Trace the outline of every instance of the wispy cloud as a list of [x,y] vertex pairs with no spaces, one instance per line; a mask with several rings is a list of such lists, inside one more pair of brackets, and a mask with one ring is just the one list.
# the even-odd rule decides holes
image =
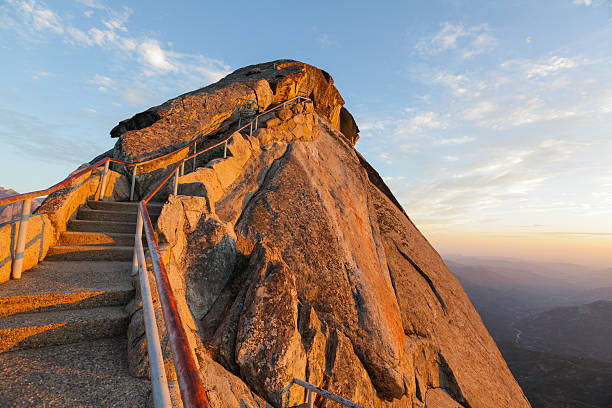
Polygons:
[[420,112],[408,117],[397,121],[395,125],[395,136],[399,138],[415,135],[431,129],[443,129],[447,127],[446,121],[438,113],[430,111]]
[[573,0],[573,2],[574,4],[587,6],[587,7],[592,5],[592,0]]
[[444,138],[437,141],[438,144],[443,145],[452,145],[469,143],[475,140],[475,138],[470,136],[460,136],[462,137],[448,138]]
[[37,30],[49,30],[56,33],[64,33],[64,27],[59,18],[54,12],[33,0],[8,0],[8,3],[14,6],[19,14],[23,17],[25,23]]
[[[58,162],[74,164],[76,157],[84,158],[93,157],[99,153],[99,148],[91,139],[74,137],[72,126],[65,124],[51,123],[41,119],[37,116],[6,109],[0,109],[0,140],[3,145],[11,145],[26,156],[33,156],[43,161],[56,163]],[[91,115],[97,112],[92,109],[88,108],[83,110],[83,115]]]
[[[77,0],[93,18],[84,22],[92,24],[88,27],[76,26],[68,19],[64,19],[57,13],[40,1],[34,0],[9,0],[22,24],[32,34],[44,34],[51,33],[60,36],[68,43],[77,46],[98,47],[105,51],[120,54],[123,60],[138,63],[125,65],[126,69],[133,70],[135,66],[139,72],[132,74],[130,84],[124,84],[122,93],[130,104],[146,104],[143,91],[138,97],[135,88],[126,90],[132,84],[140,84],[142,88],[155,89],[157,84],[150,81],[163,76],[166,88],[173,81],[189,87],[199,87],[218,80],[229,73],[230,67],[222,61],[198,54],[180,53],[166,47],[157,39],[146,36],[139,37],[129,34],[128,25],[132,10],[127,7],[116,10],[97,0]],[[108,91],[112,85],[102,79],[105,75],[99,74],[89,83],[97,83],[99,91]],[[150,90],[147,95],[156,95]]]
[[[441,171],[438,175],[425,182],[417,183],[410,188],[410,192],[399,192],[400,200],[410,215],[429,228],[445,227],[465,223],[473,223],[485,210],[490,214],[512,202],[518,207],[526,195],[533,191],[551,176],[551,169],[561,169],[564,161],[578,149],[584,148],[579,144],[557,139],[550,139],[518,147],[510,145],[490,147],[481,151],[476,160],[472,160],[452,170]],[[451,154],[443,157],[446,162],[458,162],[459,157]]]
[[497,46],[498,41],[490,32],[489,25],[485,23],[469,27],[459,24],[448,22],[444,22],[440,31],[431,37],[427,37],[418,42],[415,49],[422,55],[436,55],[446,51],[454,50],[458,50],[462,58],[468,59],[476,55],[482,54],[493,49]]
[[507,61],[501,64],[502,68],[521,72],[528,78],[547,77],[563,71],[574,69],[588,62],[587,60],[575,57],[565,57],[553,55],[553,56],[541,58],[535,61],[523,60],[515,60]]
[[37,79],[53,77],[55,76],[54,74],[46,71],[37,71],[32,75],[32,79]]

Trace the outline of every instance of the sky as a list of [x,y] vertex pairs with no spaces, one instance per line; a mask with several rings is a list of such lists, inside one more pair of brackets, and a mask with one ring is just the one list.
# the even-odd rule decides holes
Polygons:
[[47,187],[63,179],[68,173],[114,145],[108,131],[121,120],[182,93],[210,84],[242,66],[283,58],[297,59],[329,71],[362,131],[357,147],[381,174],[413,221],[441,253],[486,256],[501,256],[580,263],[598,267],[612,267],[612,0],[471,1],[465,0],[428,1],[186,2],[75,0],[0,0],[0,186],[24,192]]

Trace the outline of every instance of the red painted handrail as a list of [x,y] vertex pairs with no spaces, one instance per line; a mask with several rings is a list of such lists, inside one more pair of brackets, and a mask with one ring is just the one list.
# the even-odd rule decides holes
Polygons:
[[159,249],[156,237],[146,205],[154,196],[173,176],[177,177],[181,166],[188,160],[223,144],[228,143],[235,133],[252,126],[254,121],[265,114],[284,107],[287,102],[303,99],[308,102],[308,98],[298,96],[282,103],[273,108],[259,114],[255,119],[241,127],[221,141],[199,152],[180,160],[172,170],[158,182],[139,204],[140,212],[156,279],[158,292],[171,347],[173,352],[174,362],[182,400],[185,407],[196,407],[209,408],[209,402],[201,381],[186,334],[182,325],[176,302]]
[[[198,369],[188,341],[187,335],[182,325],[176,302],[159,249],[153,226],[146,205],[149,200],[169,181],[172,176],[177,176],[180,168],[186,161],[223,144],[227,144],[235,133],[250,127],[252,132],[254,122],[261,116],[285,106],[290,101],[303,99],[308,102],[309,99],[301,96],[297,96],[257,115],[255,119],[240,128],[221,141],[199,152],[194,149],[194,153],[179,161],[173,169],[164,177],[155,186],[139,204],[140,214],[153,266],[162,311],[169,338],[169,342],[173,353],[173,358],[182,399],[185,407],[201,407],[206,408],[210,406],[205,390],[201,382]],[[105,158],[84,169],[80,170],[48,189],[13,196],[0,199],[0,206],[31,198],[49,194],[60,189],[79,177],[107,163],[112,162],[132,166],[136,166],[160,159],[184,149],[196,138],[205,135],[201,133],[193,138],[188,144],[165,155],[135,163],[131,163],[110,158]],[[217,125],[213,123],[210,128]]]
[[138,162],[130,162],[107,157],[73,174],[56,184],[46,189],[14,195],[0,199],[0,206],[6,205],[21,201],[30,198],[34,198],[47,195],[59,190],[64,187],[77,178],[87,173],[92,171],[108,162],[127,165],[128,166],[138,166],[171,156],[186,148],[189,148],[190,144],[196,139],[200,137],[205,136],[214,130],[225,120],[232,114],[221,117],[191,138],[185,145],[181,147],[163,155],[145,159]]
[[203,387],[199,375],[199,371],[190,347],[187,335],[182,324],[177,305],[159,249],[145,201],[140,201],[139,206],[143,220],[143,225],[156,279],[157,289],[171,348],[174,358],[174,364],[184,407],[193,407],[208,408],[210,404],[206,392]]

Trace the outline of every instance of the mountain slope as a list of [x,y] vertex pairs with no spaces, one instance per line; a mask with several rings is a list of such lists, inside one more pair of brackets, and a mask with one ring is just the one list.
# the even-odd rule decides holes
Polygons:
[[[112,154],[118,157],[136,157],[143,151],[161,151],[186,140],[212,116],[201,114],[203,104],[212,112],[226,112],[239,95],[256,100],[260,110],[300,94],[310,96],[312,102],[294,103],[260,117],[258,129],[236,132],[238,117],[228,114],[227,122],[206,142],[210,145],[232,135],[226,159],[222,150],[198,163],[200,167],[178,179],[178,195],[170,195],[157,222],[157,231],[166,251],[167,267],[184,314],[194,320],[187,323],[213,407],[281,405],[282,390],[294,378],[300,378],[368,407],[424,407],[442,394],[462,407],[526,407],[530,406],[466,295],[443,261],[406,215],[376,171],[354,149],[356,125],[352,127],[330,75],[307,64],[284,60],[242,68],[214,85],[176,98],[146,112],[156,120],[138,129],[136,117],[123,122],[113,132],[119,139]],[[302,390],[292,390],[290,401],[294,406],[305,402]],[[133,356],[143,351],[142,339],[130,338]],[[134,357],[134,365],[146,359]]]

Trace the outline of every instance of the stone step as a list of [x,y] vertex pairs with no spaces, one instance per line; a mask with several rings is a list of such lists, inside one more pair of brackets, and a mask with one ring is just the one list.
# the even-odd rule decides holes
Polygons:
[[129,246],[134,244],[134,232],[130,233],[113,233],[93,232],[71,231],[65,231],[60,235],[59,245],[97,245],[120,246]]
[[148,380],[131,377],[128,372],[126,350],[127,339],[123,337],[115,337],[70,344],[10,352],[0,354],[0,407],[142,407],[147,406],[147,400],[151,387]]
[[[90,209],[107,211],[137,213],[138,206],[138,202],[120,202],[102,201],[88,200],[87,205]],[[147,204],[147,209],[150,214],[159,214],[163,206],[163,203],[151,202]]]
[[121,233],[128,233],[135,234],[136,228],[136,223],[134,222],[127,223],[123,222],[107,221],[76,220],[70,220],[68,223],[68,230],[72,231],[87,232]]
[[57,261],[129,261],[133,259],[133,246],[116,246],[72,245],[61,245],[50,247],[44,260]]
[[131,268],[131,262],[91,262],[83,261],[61,262],[45,261],[25,272],[20,280],[11,280],[0,285],[0,316],[5,316],[27,312],[40,312],[125,305],[132,298],[134,291],[130,278]]
[[8,316],[0,317],[0,353],[22,349],[41,347],[73,343],[89,340],[126,335],[128,320],[128,314],[123,307],[103,307],[101,308],[55,311],[40,313],[22,313]]
[[137,216],[135,213],[98,210],[95,210],[87,208],[80,208],[76,218],[80,220],[108,221],[119,222],[126,222],[135,223]]

